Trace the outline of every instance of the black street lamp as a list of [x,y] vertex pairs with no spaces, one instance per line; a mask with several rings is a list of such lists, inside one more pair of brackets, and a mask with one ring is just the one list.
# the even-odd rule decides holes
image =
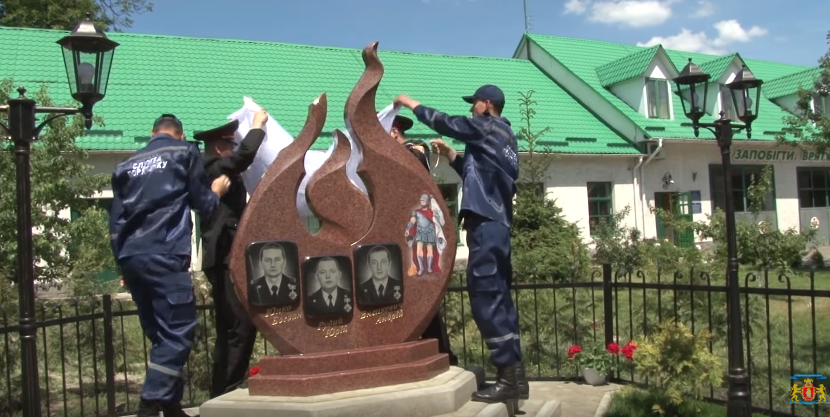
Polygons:
[[[22,87],[17,88],[20,97],[9,99],[6,105],[0,106],[0,111],[8,111],[8,126],[0,124],[8,133],[8,137],[14,144],[17,192],[17,229],[18,247],[17,268],[19,292],[19,332],[21,344],[23,417],[41,417],[36,337],[35,294],[32,237],[30,161],[31,146],[45,126],[56,118],[79,113],[84,116],[87,130],[92,126],[92,109],[95,103],[104,99],[114,51],[119,44],[108,39],[102,31],[96,29],[88,13],[86,17],[69,35],[56,42],[62,47],[71,94],[82,105],[78,108],[37,106],[35,101],[25,96],[26,89]],[[49,115],[36,126],[36,113]]]
[[[714,133],[721,151],[724,180],[727,253],[728,327],[728,392],[727,417],[750,417],[750,404],[749,375],[744,363],[741,320],[734,199],[732,184],[730,150],[734,133],[746,129],[748,139],[751,139],[751,123],[757,118],[760,99],[760,88],[763,82],[755,77],[745,66],[727,86],[731,93],[733,105],[738,113],[738,119],[745,124],[733,124],[721,110],[720,118],[711,123],[699,123],[700,118],[705,115],[709,76],[690,60],[678,77],[673,80],[677,87],[677,93],[681,98],[684,114],[692,121],[695,137],[699,136],[699,129],[702,127]],[[703,95],[702,105],[698,93],[702,91]]]

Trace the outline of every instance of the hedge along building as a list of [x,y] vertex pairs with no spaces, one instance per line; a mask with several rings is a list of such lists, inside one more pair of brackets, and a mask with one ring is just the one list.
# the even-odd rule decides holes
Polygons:
[[[377,93],[377,108],[383,108],[402,92],[451,114],[467,114],[470,106],[459,99],[487,82],[501,86],[507,97],[506,116],[517,130],[523,125],[519,105],[520,94],[533,90],[536,110],[532,131],[551,128],[538,142],[541,147],[561,155],[552,163],[543,185],[549,197],[557,199],[568,220],[578,223],[586,240],[590,240],[591,224],[627,206],[633,209],[626,220],[628,226],[642,229],[647,237],[667,237],[687,246],[694,243],[694,236],[678,237],[659,225],[647,207],[654,205],[683,209],[698,221],[723,201],[717,163],[719,155],[713,139],[692,139],[677,98],[669,90],[669,80],[689,56],[724,84],[740,66],[740,56],[717,57],[585,40],[532,35],[523,37],[513,59],[393,52],[380,50],[386,73]],[[149,141],[151,124],[160,113],[173,113],[183,120],[188,135],[217,126],[242,105],[242,95],[250,95],[291,133],[298,134],[305,120],[309,102],[325,91],[330,108],[324,132],[343,127],[342,109],[349,92],[364,70],[359,50],[275,43],[115,33],[108,36],[121,44],[114,62],[106,100],[96,105],[96,114],[104,118],[106,127],[95,127],[77,142],[89,151],[94,173],[110,173],[118,162]],[[0,28],[0,44],[9,59],[0,61],[0,74],[32,88],[46,82],[55,101],[69,100],[59,52],[49,46],[62,32],[36,29]],[[796,167],[820,168],[810,178],[827,178],[826,161],[803,161],[795,150],[783,147],[782,152],[795,152],[795,160],[774,161],[776,192],[767,208],[779,228],[799,226]],[[749,161],[738,170],[741,182],[737,192],[743,196],[751,174],[768,162],[767,156],[785,113],[771,100],[763,102],[753,141],[735,144],[749,158],[764,154],[761,161]],[[788,93],[778,98],[793,104],[798,83],[780,81],[788,76],[812,70],[806,67],[746,60],[754,74]],[[441,160],[435,176],[455,216],[460,198],[460,178]],[[424,139],[436,137],[430,130],[417,123],[407,136]],[[709,113],[715,114],[720,105],[717,88],[710,88]],[[176,53],[174,64],[156,62],[158,50]],[[312,149],[328,149],[332,135],[323,134]],[[113,195],[109,189],[94,197],[106,208]],[[461,235],[458,258],[465,258],[467,252]],[[522,158],[527,158],[528,143],[521,142]],[[824,202],[822,214],[827,217],[830,203]],[[199,250],[195,250],[193,265],[199,265]]]

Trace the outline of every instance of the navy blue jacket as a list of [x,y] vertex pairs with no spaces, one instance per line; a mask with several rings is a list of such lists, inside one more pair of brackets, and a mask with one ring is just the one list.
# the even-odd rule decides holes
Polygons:
[[113,201],[110,216],[110,229],[112,250],[117,260],[131,256],[155,254],[191,255],[191,240],[192,226],[190,209],[198,211],[201,217],[210,218],[220,199],[211,189],[206,175],[204,161],[196,145],[163,134],[152,136],[149,144],[132,156],[119,163],[112,176]]
[[507,119],[481,115],[472,117],[458,116],[450,116],[431,108],[420,105],[413,110],[419,121],[425,124],[441,135],[464,142],[466,146],[462,157],[458,157],[449,163],[461,177],[463,194],[459,216],[463,218],[466,213],[473,213],[511,227],[513,214],[513,197],[516,192],[516,181],[519,173],[517,140]]

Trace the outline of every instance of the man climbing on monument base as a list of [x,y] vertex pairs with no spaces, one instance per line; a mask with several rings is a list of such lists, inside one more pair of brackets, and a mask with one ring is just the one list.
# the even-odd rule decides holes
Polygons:
[[204,218],[210,218],[231,183],[227,176],[221,174],[211,184],[206,176],[204,162],[196,146],[185,141],[182,123],[175,115],[164,114],[154,122],[150,143],[118,164],[112,176],[113,203],[109,223],[112,251],[137,308],[141,327],[152,346],[138,412],[139,417],[157,414],[160,408],[165,417],[188,417],[181,407],[184,384],[184,368],[191,350],[198,317],[190,273],[192,228],[190,211],[195,210]]
[[472,400],[491,403],[503,402],[518,410],[518,399],[529,399],[529,390],[522,361],[518,324],[518,314],[509,292],[512,275],[510,231],[512,224],[512,199],[515,194],[519,168],[517,142],[509,121],[500,116],[506,101],[502,90],[493,85],[485,85],[463,100],[471,104],[472,117],[451,116],[425,106],[406,96],[398,96],[394,102],[413,111],[417,118],[439,134],[465,143],[463,158],[441,140],[432,141],[433,150],[448,158],[453,169],[461,176],[463,194],[459,216],[463,222],[469,249],[467,272],[467,285],[474,319],[491,353],[492,362],[498,369],[496,384],[472,394]]
[[[411,143],[407,140],[405,132],[410,129],[414,124],[412,120],[406,117],[397,115],[394,120],[390,134],[398,143],[404,145],[410,152],[422,165],[429,173],[429,150],[423,146]],[[436,314],[425,329],[421,337],[425,339],[433,338],[438,340],[439,344],[439,353],[448,353],[450,366],[458,366],[458,358],[452,351],[450,342],[445,323],[442,316],[443,306]]]
[[220,200],[215,214],[210,219],[200,219],[203,247],[202,268],[211,286],[216,316],[216,339],[210,398],[214,398],[234,390],[243,384],[248,374],[248,366],[253,352],[257,330],[234,289],[229,270],[230,255],[237,227],[247,204],[248,193],[240,175],[250,167],[265,137],[264,125],[268,120],[267,110],[261,109],[254,114],[251,128],[235,150],[234,138],[240,122],[235,120],[218,127],[194,134],[194,138],[205,143],[205,169],[209,181],[224,175],[231,180],[230,190]]

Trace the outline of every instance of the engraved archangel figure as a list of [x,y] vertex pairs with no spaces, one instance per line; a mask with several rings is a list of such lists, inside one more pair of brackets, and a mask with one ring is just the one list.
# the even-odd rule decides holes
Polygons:
[[[427,192],[421,194],[419,207],[412,211],[409,222],[406,227],[405,235],[408,247],[413,248],[412,255],[412,262],[417,268],[417,275],[440,273],[440,256],[447,243],[443,233],[443,227],[445,223],[444,216],[439,205],[433,196]],[[411,268],[409,275],[415,275]]]

